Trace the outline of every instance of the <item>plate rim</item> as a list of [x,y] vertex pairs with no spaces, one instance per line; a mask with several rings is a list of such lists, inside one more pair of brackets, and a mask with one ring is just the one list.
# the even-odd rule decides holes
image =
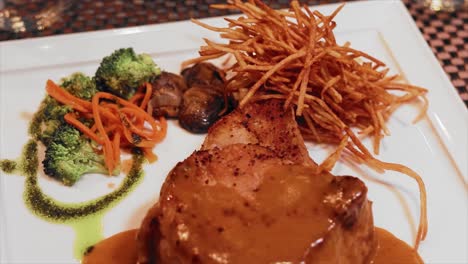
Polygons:
[[[437,120],[436,116],[430,117],[435,124],[439,134],[444,134],[443,130],[447,122],[456,122],[458,119],[463,121],[457,124],[462,126],[461,131],[467,131],[468,123],[468,112],[461,98],[440,65],[434,54],[420,32],[404,4],[400,1],[360,1],[347,3],[346,6],[359,7],[363,5],[367,8],[372,8],[376,6],[379,8],[389,8],[394,11],[388,11],[389,13],[396,12],[401,16],[408,25],[407,29],[413,33],[413,38],[418,44],[422,48],[422,52],[426,54],[426,61],[431,64],[431,68],[437,72],[437,76],[442,82],[444,87],[439,88],[444,89],[449,88],[448,96],[450,100],[454,105],[457,118],[453,121],[443,120]],[[30,39],[15,40],[0,42],[0,57],[4,52],[9,53],[13,50],[17,50],[17,46],[23,46],[36,45],[36,48],[48,42],[65,42],[83,38],[88,38],[100,40],[115,36],[131,36],[137,34],[145,34],[159,32],[173,28],[187,25],[188,20],[160,24],[94,31],[92,32],[84,32]],[[0,58],[0,80],[2,74],[23,69],[21,68],[6,68],[1,65],[5,65],[4,61]],[[432,102],[430,102],[430,111],[440,112],[445,111],[442,103],[436,103],[435,107]],[[5,237],[1,235],[0,242],[0,261],[4,261],[2,252],[5,252]],[[313,8],[322,9],[334,9],[339,4],[329,4],[325,5],[313,6]],[[219,21],[222,17],[200,19],[209,23],[213,21]],[[445,145],[452,145],[447,138],[447,136],[442,136]],[[0,220],[0,234],[4,228],[4,221]],[[467,168],[466,164],[458,162],[458,166],[462,169],[463,167]],[[0,103],[3,101],[2,88],[0,86]],[[2,124],[3,119],[0,113],[0,130],[4,127]],[[2,177],[0,177],[0,188],[4,187],[2,183]],[[464,172],[465,181],[468,172]],[[453,150],[448,152],[453,156]],[[0,138],[0,145],[4,139]],[[7,59],[7,65],[11,59]]]

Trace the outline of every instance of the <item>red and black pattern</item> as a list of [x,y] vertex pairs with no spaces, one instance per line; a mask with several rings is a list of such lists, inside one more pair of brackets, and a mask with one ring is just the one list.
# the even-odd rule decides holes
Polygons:
[[434,12],[420,4],[414,3],[411,1],[406,1],[406,5],[419,28],[446,72],[466,105],[468,106],[468,72],[467,68],[468,62],[468,11],[461,9],[454,12]]
[[[179,0],[175,1],[157,0],[150,1],[140,0],[127,1],[121,0],[103,0],[99,1],[89,0],[75,1],[74,5],[65,12],[60,21],[43,31],[22,33],[0,32],[0,41],[71,33],[132,26],[152,24],[184,20],[192,18],[197,18],[227,15],[233,13],[232,11],[210,9],[208,5],[218,3],[225,3],[225,0]],[[442,12],[434,12],[413,0],[403,0],[416,23],[465,103],[468,107],[468,73],[467,69],[468,59],[468,11],[460,10],[450,13]],[[289,0],[265,0],[265,2],[274,8],[286,8],[289,4]],[[30,13],[40,10],[45,6],[40,6],[32,0],[21,12]],[[315,5],[344,1],[332,0],[308,0],[300,2],[310,5]]]

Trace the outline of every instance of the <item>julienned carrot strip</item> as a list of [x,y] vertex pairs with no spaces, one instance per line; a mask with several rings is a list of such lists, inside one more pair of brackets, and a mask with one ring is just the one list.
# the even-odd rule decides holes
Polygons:
[[155,142],[146,140],[141,140],[140,142],[136,144],[137,147],[144,148],[153,148],[156,144]]
[[[151,115],[152,111],[149,101],[152,94],[152,86],[147,83],[139,88],[136,94],[128,101],[105,92],[99,92],[94,95],[91,102],[83,100],[74,96],[48,79],[46,89],[49,94],[58,101],[71,107],[78,112],[65,115],[65,121],[74,126],[85,135],[102,146],[105,159],[105,164],[110,175],[120,163],[120,148],[136,146],[141,148],[144,152],[146,158],[149,162],[153,162],[157,160],[157,156],[152,152],[152,148],[166,136],[167,130],[167,123],[164,117],[160,117],[157,121]],[[94,119],[94,123],[90,129],[77,119],[77,114],[82,118]]]
[[153,148],[158,142],[159,144],[159,140],[147,140],[132,132],[129,128],[124,126],[123,131],[124,136],[127,140],[129,142],[133,145],[138,147],[145,148]]
[[116,104],[108,102],[103,102],[99,105],[105,110],[106,110],[110,111],[113,114],[118,113],[116,112],[120,109],[119,108]]
[[99,113],[100,111],[104,118],[110,119],[110,121],[119,123],[119,120],[116,114],[116,113],[112,112],[115,111],[109,107],[104,107],[99,105]]
[[93,124],[91,128],[90,129],[94,134],[97,130],[96,124]]
[[103,138],[103,151],[104,153],[106,166],[110,176],[115,167],[114,166],[113,156],[112,145],[106,132],[103,126],[99,111],[99,96],[94,96],[92,99],[92,110],[95,123],[100,134]]
[[107,99],[115,102],[118,103],[123,106],[129,107],[138,111],[144,115],[144,114],[148,114],[146,112],[136,105],[133,104],[123,99],[109,93],[103,92],[97,92],[94,97],[98,97],[103,99]]
[[150,163],[152,163],[156,161],[157,161],[158,157],[153,153],[152,148],[143,148],[143,151],[146,158]]
[[160,126],[161,130],[160,129],[159,137],[156,139],[155,139],[158,143],[162,141],[166,136],[167,132],[167,120],[162,116],[159,117]]
[[152,115],[153,111],[153,108],[151,104],[148,104],[146,111],[149,115]]
[[139,93],[137,94],[136,94],[129,99],[129,103],[130,102],[134,104],[137,104],[138,100],[142,99],[143,97],[144,99],[144,95]]
[[133,138],[131,131],[127,128],[129,127],[123,126],[123,134],[127,141],[128,142],[133,145],[137,145],[135,143],[134,136]]
[[46,90],[48,94],[58,101],[62,103],[70,106],[74,109],[81,112],[89,112],[90,108],[90,102],[83,100],[72,95],[62,88],[57,85],[52,81],[48,79],[46,86]]
[[128,124],[130,129],[135,133],[145,137],[145,138],[150,139],[154,137],[158,134],[159,128],[160,127],[156,122],[153,117],[148,114],[148,113],[137,110],[134,108],[123,108],[119,111],[125,114],[132,114],[135,116],[140,117],[148,123],[152,129],[152,133],[148,133],[142,129],[145,127],[143,125],[141,128],[137,128],[137,127],[130,123]]
[[165,137],[167,133],[167,121],[164,117],[160,117],[159,120],[159,133],[155,135],[157,136],[150,139],[150,140],[155,143],[158,143],[162,141]]
[[116,161],[120,160],[120,132],[116,132],[114,135],[113,142],[113,146],[114,154],[113,152],[114,157],[114,161]]
[[80,117],[87,119],[92,119],[93,117],[92,113],[90,112],[88,113],[80,113]]
[[77,128],[79,130],[84,134],[96,142],[100,144],[104,143],[103,142],[102,139],[97,136],[94,132],[77,119],[75,117],[72,113],[67,113],[64,117],[65,121],[70,124]]
[[125,113],[130,113],[134,112],[133,109],[122,109],[121,112],[122,113],[120,116],[123,121],[125,127],[126,126],[131,131],[135,134],[136,134],[149,140],[154,137],[158,131],[157,129],[157,125],[156,123],[152,124],[153,131],[145,130],[144,126],[138,127],[130,122],[129,119]]
[[146,107],[148,104],[150,98],[152,94],[152,85],[150,83],[146,83],[146,91],[142,102],[140,106],[141,109],[146,109]]
[[165,118],[164,117],[160,117],[159,123],[160,123],[159,129],[159,133],[154,137],[150,139],[149,140],[155,144],[159,143],[160,142],[165,138],[167,131],[167,122]]
[[118,130],[119,128],[118,124],[112,124],[110,125],[105,127],[105,130],[108,135],[109,133],[115,131],[113,130]]

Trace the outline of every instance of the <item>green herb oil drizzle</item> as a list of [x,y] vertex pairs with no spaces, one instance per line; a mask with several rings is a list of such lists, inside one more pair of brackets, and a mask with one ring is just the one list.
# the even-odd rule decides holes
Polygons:
[[50,222],[69,225],[75,231],[76,235],[74,246],[74,255],[76,259],[81,259],[88,248],[98,242],[103,238],[102,229],[102,219],[106,212],[114,206],[134,189],[142,179],[143,174],[142,165],[144,161],[144,157],[139,149],[135,149],[132,156],[132,166],[130,170],[119,187],[113,192],[90,201],[79,203],[63,203],[51,197],[44,193],[38,184],[38,171],[39,160],[38,153],[39,131],[40,124],[43,119],[41,115],[43,111],[40,109],[36,114],[29,127],[29,131],[31,138],[25,145],[21,156],[17,161],[8,159],[0,160],[0,168],[3,172],[11,174],[11,173],[20,174],[26,176],[23,197],[26,205],[34,215]]

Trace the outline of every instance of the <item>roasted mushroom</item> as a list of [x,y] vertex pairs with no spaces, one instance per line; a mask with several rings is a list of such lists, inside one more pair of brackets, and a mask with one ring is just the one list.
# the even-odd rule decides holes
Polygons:
[[195,86],[190,88],[184,93],[182,103],[179,112],[179,123],[185,129],[194,133],[205,133],[214,122],[219,119],[221,111],[223,110],[225,101],[222,93],[205,86]]
[[197,86],[210,86],[214,90],[221,92],[223,92],[224,88],[224,78],[223,80],[224,73],[217,67],[210,63],[202,62],[195,65],[189,68],[184,69],[181,73],[187,83],[188,87]]
[[184,94],[179,114],[179,121],[182,127],[194,133],[205,133],[211,125],[221,116],[221,112],[225,109],[225,100],[224,93],[225,87],[224,78],[224,73],[217,67],[210,63],[202,62],[203,63],[198,63],[191,67],[184,69],[181,73],[185,80],[188,87],[191,87]]
[[187,86],[184,79],[179,75],[167,72],[162,72],[161,75],[152,82],[153,90],[153,94],[149,103],[152,110],[153,117],[162,116],[173,118],[178,116],[179,108],[182,101],[183,93],[187,90]]

